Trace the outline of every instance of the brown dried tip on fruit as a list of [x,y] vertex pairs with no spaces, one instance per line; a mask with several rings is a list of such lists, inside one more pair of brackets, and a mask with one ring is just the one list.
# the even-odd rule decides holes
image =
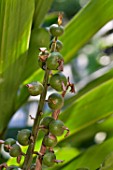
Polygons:
[[6,163],[2,163],[1,165],[0,163],[0,167],[1,169],[0,170],[4,168],[8,169],[7,168],[7,164]]
[[16,144],[16,140],[12,138],[9,138],[5,140],[4,145],[4,150],[7,152],[9,152],[10,147],[14,144]]
[[59,13],[58,20],[58,25],[61,25],[62,24],[63,14],[64,13]]
[[39,59],[43,62],[45,62],[49,54],[49,52],[45,49],[47,48],[40,48],[41,53],[40,51],[39,55]]
[[71,93],[75,93],[76,92],[75,89],[74,84],[70,84],[71,90],[70,91]]
[[49,55],[49,53],[46,48],[43,47],[43,48],[38,49],[41,51],[38,56],[38,61],[39,67],[43,69],[44,71],[46,68],[46,61]]
[[44,52],[48,49],[46,47],[42,47],[38,49],[42,52]]

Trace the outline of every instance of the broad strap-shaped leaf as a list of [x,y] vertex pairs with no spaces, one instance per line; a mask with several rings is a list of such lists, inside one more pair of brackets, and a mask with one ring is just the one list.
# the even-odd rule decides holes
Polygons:
[[[110,16],[111,17],[113,16],[109,14],[112,10],[112,4],[111,0],[104,2],[99,0],[98,2],[97,0],[95,1],[96,2],[92,1],[84,8],[72,19],[66,27],[65,33],[64,34],[61,38],[64,44],[64,48],[62,52],[63,53],[65,58],[65,62],[69,61],[72,57],[73,58],[75,53],[94,35],[96,31],[100,29],[106,22],[110,20]],[[26,71],[23,78],[23,81],[27,78],[38,68],[37,65],[37,59],[36,57],[39,49],[34,47],[34,43],[31,43],[31,47],[28,53],[29,57],[26,64]],[[40,6],[41,2],[43,3],[46,1],[38,1],[37,0],[36,5],[39,6],[35,8],[39,9],[38,8],[40,9],[39,12],[41,12],[41,9],[39,7]],[[98,22],[99,22],[99,26],[97,23],[97,16],[98,14],[100,18]],[[106,17],[105,15],[104,8],[106,8]],[[95,13],[96,14],[92,13],[92,9],[94,9]],[[94,26],[91,27],[90,24],[91,22]],[[33,32],[31,35],[31,40],[33,36]],[[43,35],[42,38],[47,37],[47,36]],[[41,18],[37,17],[37,19],[41,20]],[[95,6],[98,6],[98,8],[95,8]],[[33,67],[31,67],[31,63],[32,63]],[[40,16],[42,15],[40,14],[39,14]],[[77,38],[72,38],[75,37]],[[85,20],[84,18],[85,16]],[[81,35],[82,33],[82,37]],[[46,7],[46,4],[45,5]],[[35,15],[34,16],[35,18]],[[40,43],[39,44],[40,46]],[[72,47],[69,47],[70,46]],[[68,47],[70,48],[67,48]],[[71,53],[72,52],[74,53]],[[67,55],[69,56],[66,56]]]
[[100,170],[112,170],[113,168],[113,152],[111,152],[111,153],[107,155],[103,162],[101,167]]
[[44,19],[44,18],[48,11],[53,1],[54,0],[48,0],[50,1],[44,0],[35,0],[35,9],[33,23],[33,28],[38,28],[42,23]]
[[[57,146],[62,147],[68,145],[69,143],[71,147],[77,147],[82,148],[84,145],[84,148],[87,148],[93,144],[95,139],[95,135],[100,132],[104,135],[105,139],[111,138],[113,136],[112,131],[113,133],[113,119],[112,115],[110,116],[109,116],[104,119],[93,124],[88,126],[85,128],[80,130],[80,131],[72,133],[67,137],[62,139],[61,141],[60,139]],[[98,142],[102,142],[100,141],[95,141]]]
[[112,0],[105,0],[107,1],[99,0],[91,0],[88,5],[83,8],[69,23],[66,27],[64,35],[61,37],[61,41],[63,41],[64,47],[62,51],[62,53],[65,58],[65,62],[67,62],[74,58],[77,51],[90,40],[93,35],[103,26],[109,21],[113,19],[113,4]]
[[[109,80],[113,77],[113,69],[110,69],[109,71],[107,70],[107,72],[106,73],[104,70],[106,70],[107,68],[108,67],[104,68],[103,68],[95,72],[88,76],[87,75],[87,79],[88,79],[89,79],[89,83],[88,80],[87,81],[87,83],[85,79],[85,78],[79,82],[79,83],[75,85],[75,90],[77,85],[78,88],[80,83],[80,85],[82,84],[85,86],[79,90],[76,95],[76,92],[75,95],[69,98],[65,101],[65,105],[67,106],[71,104],[70,103],[74,102],[76,100],[81,96],[88,92],[90,90],[91,90],[96,87]],[[102,73],[103,71],[105,72],[104,73],[105,74]],[[111,67],[113,65],[112,63]],[[109,65],[108,68],[108,70],[109,69]],[[84,84],[85,82],[86,84],[86,85]],[[101,73],[102,75],[100,76]]]
[[[38,24],[40,25],[46,13],[50,7],[52,1],[49,1],[48,6],[45,2],[47,1],[40,1],[36,0],[36,4],[35,5],[34,0],[32,0],[28,2],[27,0],[23,1],[23,0],[18,1],[14,0],[1,0],[0,3],[0,17],[1,22],[0,29],[0,74],[1,72],[0,79],[0,119],[2,123],[1,122],[0,129],[0,133],[2,133],[3,129],[6,128],[7,124],[14,113],[15,112],[15,108],[17,108],[27,99],[28,95],[29,94],[24,93],[24,90],[20,95],[20,89],[18,92],[19,85],[27,78],[38,69],[38,63],[37,59],[38,49],[39,47],[49,43],[49,34],[43,29],[38,29],[37,24],[36,28],[31,31],[34,14],[34,10],[38,4],[38,3],[42,3],[41,7],[45,9],[43,10],[39,8],[40,9],[35,12]],[[22,94],[26,94],[24,95],[26,96],[22,98]],[[19,96],[20,98],[21,96],[20,101],[19,100]]]
[[2,22],[0,26],[0,62],[1,60],[0,67],[0,73],[1,71],[0,80],[0,121],[1,119],[0,128],[0,135],[6,126],[9,120],[9,119],[13,113],[15,98],[21,78],[22,75],[25,67],[25,64],[26,60],[24,60],[24,62],[14,64],[21,54],[22,58],[23,57],[25,56],[29,45],[30,33],[31,31],[32,19],[34,11],[34,0],[29,1],[25,0],[18,0],[20,1],[12,0],[0,0],[1,17],[0,19]]
[[71,133],[76,132],[89,126],[101,119],[102,119],[112,114],[113,112],[113,78],[104,83],[90,91],[86,94],[82,96],[78,99],[73,102],[61,115],[61,119],[64,121],[71,131]]
[[[58,167],[57,166],[52,169],[57,170],[61,169],[64,170],[69,170],[73,169],[74,166],[74,169],[81,168],[89,168],[91,170],[97,170],[95,169],[99,168],[103,161],[109,153],[110,154],[113,150],[113,138],[110,139],[101,144],[93,146],[85,151],[84,153],[77,157],[76,156],[68,162],[62,166]],[[64,151],[65,153],[66,156],[66,151]]]

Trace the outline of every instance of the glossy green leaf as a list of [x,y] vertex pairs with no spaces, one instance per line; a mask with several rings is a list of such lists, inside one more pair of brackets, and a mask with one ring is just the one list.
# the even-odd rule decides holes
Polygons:
[[54,0],[49,0],[48,2],[45,0],[35,0],[35,10],[33,22],[33,28],[37,28],[41,25],[39,24],[42,24],[43,21],[45,16],[47,13],[53,1]]
[[75,170],[78,168],[86,167],[90,169],[91,170],[95,170],[100,167],[101,164],[107,155],[112,152],[113,148],[112,142],[113,144],[113,138],[112,138],[103,143],[98,145],[96,145],[92,147],[91,147],[84,152],[80,156],[76,157],[73,157],[73,159],[62,166],[54,168],[54,170],[63,169],[61,170],[66,170],[73,169],[73,166]]
[[[90,146],[94,143],[100,143],[104,140],[106,140],[111,137],[113,136],[113,125],[112,127],[113,123],[113,119],[112,115],[110,116],[109,116],[104,119],[93,124],[88,126],[85,128],[80,130],[80,131],[72,133],[73,134],[69,133],[71,134],[66,138],[62,139],[64,140],[59,141],[58,146],[60,147],[65,146],[69,144],[71,145],[69,146],[81,148],[84,146],[84,148],[86,148]],[[104,139],[99,141],[95,140],[96,134],[97,134],[100,133],[104,134]]]
[[[65,105],[67,106],[71,103],[78,99],[78,98],[94,88],[109,80],[113,77],[113,71],[112,66],[113,68],[112,64],[110,69],[108,65],[108,67],[109,71],[103,73],[104,70],[106,70],[106,68],[103,68],[95,72],[87,77],[88,82],[86,83],[86,81],[87,80],[83,80],[85,79],[81,80],[80,84],[84,84],[85,83],[87,84],[82,88],[81,89],[78,93],[77,91],[77,95],[76,92],[74,96],[69,98],[65,101]],[[77,86],[79,87],[79,82]],[[76,86],[75,84],[75,88],[76,90]],[[101,74],[103,75],[100,76],[100,74]],[[88,79],[89,77],[89,81]],[[93,77],[93,81],[92,79]],[[99,78],[98,76],[99,75]]]
[[[36,6],[34,5],[38,5],[39,1],[36,1],[36,4],[34,4],[34,0],[32,0],[28,2],[27,0],[23,1],[22,0],[18,1],[9,0],[3,1],[4,0],[0,1],[0,11],[1,9],[0,16],[1,21],[0,30],[0,109],[1,107],[0,114],[0,119],[2,123],[1,122],[0,128],[0,132],[1,134],[4,128],[5,128],[11,117],[19,106],[23,104],[26,100],[28,96],[23,89],[21,94],[20,95],[20,90],[18,91],[20,84],[34,72],[38,69],[38,64],[37,57],[39,50],[38,50],[40,46],[45,46],[49,45],[49,33],[44,29],[39,28],[37,27],[31,31],[33,19],[34,11]],[[36,23],[42,21],[50,6],[52,2],[52,1],[48,3],[48,6],[44,1],[42,4],[42,8],[44,8],[44,13],[43,10],[39,10],[35,13],[39,14],[39,16],[36,22]],[[21,96],[24,95],[26,96]]]
[[112,151],[109,155],[108,154],[102,164],[102,168],[99,169],[102,170],[107,169],[105,170],[109,169],[109,170],[113,168],[113,153]]
[[15,105],[15,109],[14,107],[15,113],[19,108],[20,107],[25,103],[28,98],[30,94],[28,92],[28,88],[27,90],[26,84],[28,84],[28,83],[37,81],[42,82],[43,74],[44,74],[42,70],[43,69],[39,69],[35,72],[33,72],[35,73],[26,80],[24,82],[19,88],[19,92],[15,100],[16,100]]
[[15,102],[15,98],[20,82],[21,77],[23,73],[25,66],[25,59],[21,64],[19,63],[14,64],[21,54],[23,58],[26,54],[26,52],[28,48],[28,43],[30,38],[30,34],[34,9],[34,1],[32,0],[28,2],[27,0],[23,1],[23,0],[18,1],[10,0],[1,0],[0,3],[1,15],[0,21],[1,19],[3,24],[0,25],[0,41],[1,39],[0,48],[0,62],[1,60],[0,67],[0,73],[1,71],[0,80],[0,109],[0,121],[1,119],[0,128],[0,134],[2,133],[8,122],[10,118],[13,113],[13,107]]
[[66,27],[64,35],[62,35],[61,40],[62,42],[63,40],[64,47],[62,51],[62,53],[65,59],[65,62],[67,62],[74,58],[77,51],[90,40],[93,35],[103,26],[109,21],[113,19],[113,5],[112,0],[105,0],[107,1],[99,0],[91,0],[88,5],[87,5],[79,12],[77,14],[68,24]]
[[[80,99],[75,100],[60,116],[63,121],[64,121],[71,131],[71,133],[80,131],[80,130],[85,128],[104,118],[112,114],[113,112],[112,102],[113,94],[113,86],[112,88],[113,79],[112,79],[108,81],[95,88],[79,98]],[[71,110],[71,114],[70,112]]]

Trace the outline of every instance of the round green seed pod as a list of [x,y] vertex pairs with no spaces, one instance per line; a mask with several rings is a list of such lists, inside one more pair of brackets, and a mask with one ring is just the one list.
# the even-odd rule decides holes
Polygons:
[[53,120],[55,120],[51,117],[47,116],[48,117],[45,117],[41,120],[40,125],[44,125],[44,127],[48,129],[49,127],[49,123]]
[[[56,43],[56,51],[58,51],[58,52],[62,50],[63,46],[63,43],[59,40],[57,40]],[[52,40],[50,44],[50,49],[52,50],[54,46],[54,40]]]
[[51,76],[53,77],[50,78],[50,82],[49,82],[52,88],[53,88],[58,91],[63,91],[63,85],[65,87],[67,84],[67,79],[62,73],[58,73]]
[[64,99],[63,98],[60,94],[56,93],[52,93],[49,97],[48,99],[48,103],[49,107],[53,110],[61,109],[64,103]]
[[54,153],[52,152],[47,152],[43,157],[43,164],[49,167],[53,166],[55,162],[53,161],[56,160],[56,157]]
[[38,62],[39,67],[43,69],[44,71],[46,68],[46,62],[41,61],[39,57]]
[[24,130],[19,131],[17,135],[17,139],[20,145],[21,144],[23,146],[27,146],[29,143],[31,134],[31,130],[27,129],[22,129]]
[[28,90],[31,96],[36,96],[42,93],[44,89],[43,85],[39,82],[33,82],[31,83],[26,85],[28,88]]
[[51,134],[47,134],[49,135],[45,135],[43,140],[43,144],[47,147],[52,147],[56,146],[57,142],[57,140],[56,136],[55,136]]
[[13,145],[12,146],[12,147],[9,151],[10,156],[14,157],[18,157],[21,153],[21,149],[19,145],[15,144]]
[[54,52],[50,53],[49,57],[47,59],[47,68],[50,70],[58,70],[59,65],[60,67],[59,61],[64,61],[63,57],[62,56],[59,52]]
[[56,24],[54,24],[50,26],[50,32],[54,37],[58,37],[62,35],[64,32],[64,27],[60,25]]
[[39,48],[41,49],[45,49],[39,53],[38,59],[38,63],[41,69],[42,68],[44,71],[46,68],[46,61],[48,57],[49,53],[46,49],[47,48]]
[[9,150],[5,145],[13,146],[11,145],[16,144],[16,140],[12,138],[9,138],[5,140],[4,145],[4,150],[7,152],[9,152]]
[[54,120],[50,122],[49,127],[49,132],[50,132],[56,136],[61,136],[64,132],[64,128],[63,130],[64,123],[60,120]]

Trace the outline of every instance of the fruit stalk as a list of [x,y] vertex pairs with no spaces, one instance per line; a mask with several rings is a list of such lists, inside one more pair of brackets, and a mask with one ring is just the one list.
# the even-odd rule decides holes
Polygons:
[[30,166],[32,162],[32,157],[36,141],[38,134],[39,128],[39,124],[41,119],[42,111],[43,113],[43,108],[46,96],[48,84],[49,72],[50,71],[46,69],[45,72],[43,83],[44,89],[42,94],[41,94],[39,103],[37,112],[36,117],[34,121],[34,124],[32,129],[32,133],[29,146],[27,151],[23,165],[23,170],[29,170],[30,168]]

